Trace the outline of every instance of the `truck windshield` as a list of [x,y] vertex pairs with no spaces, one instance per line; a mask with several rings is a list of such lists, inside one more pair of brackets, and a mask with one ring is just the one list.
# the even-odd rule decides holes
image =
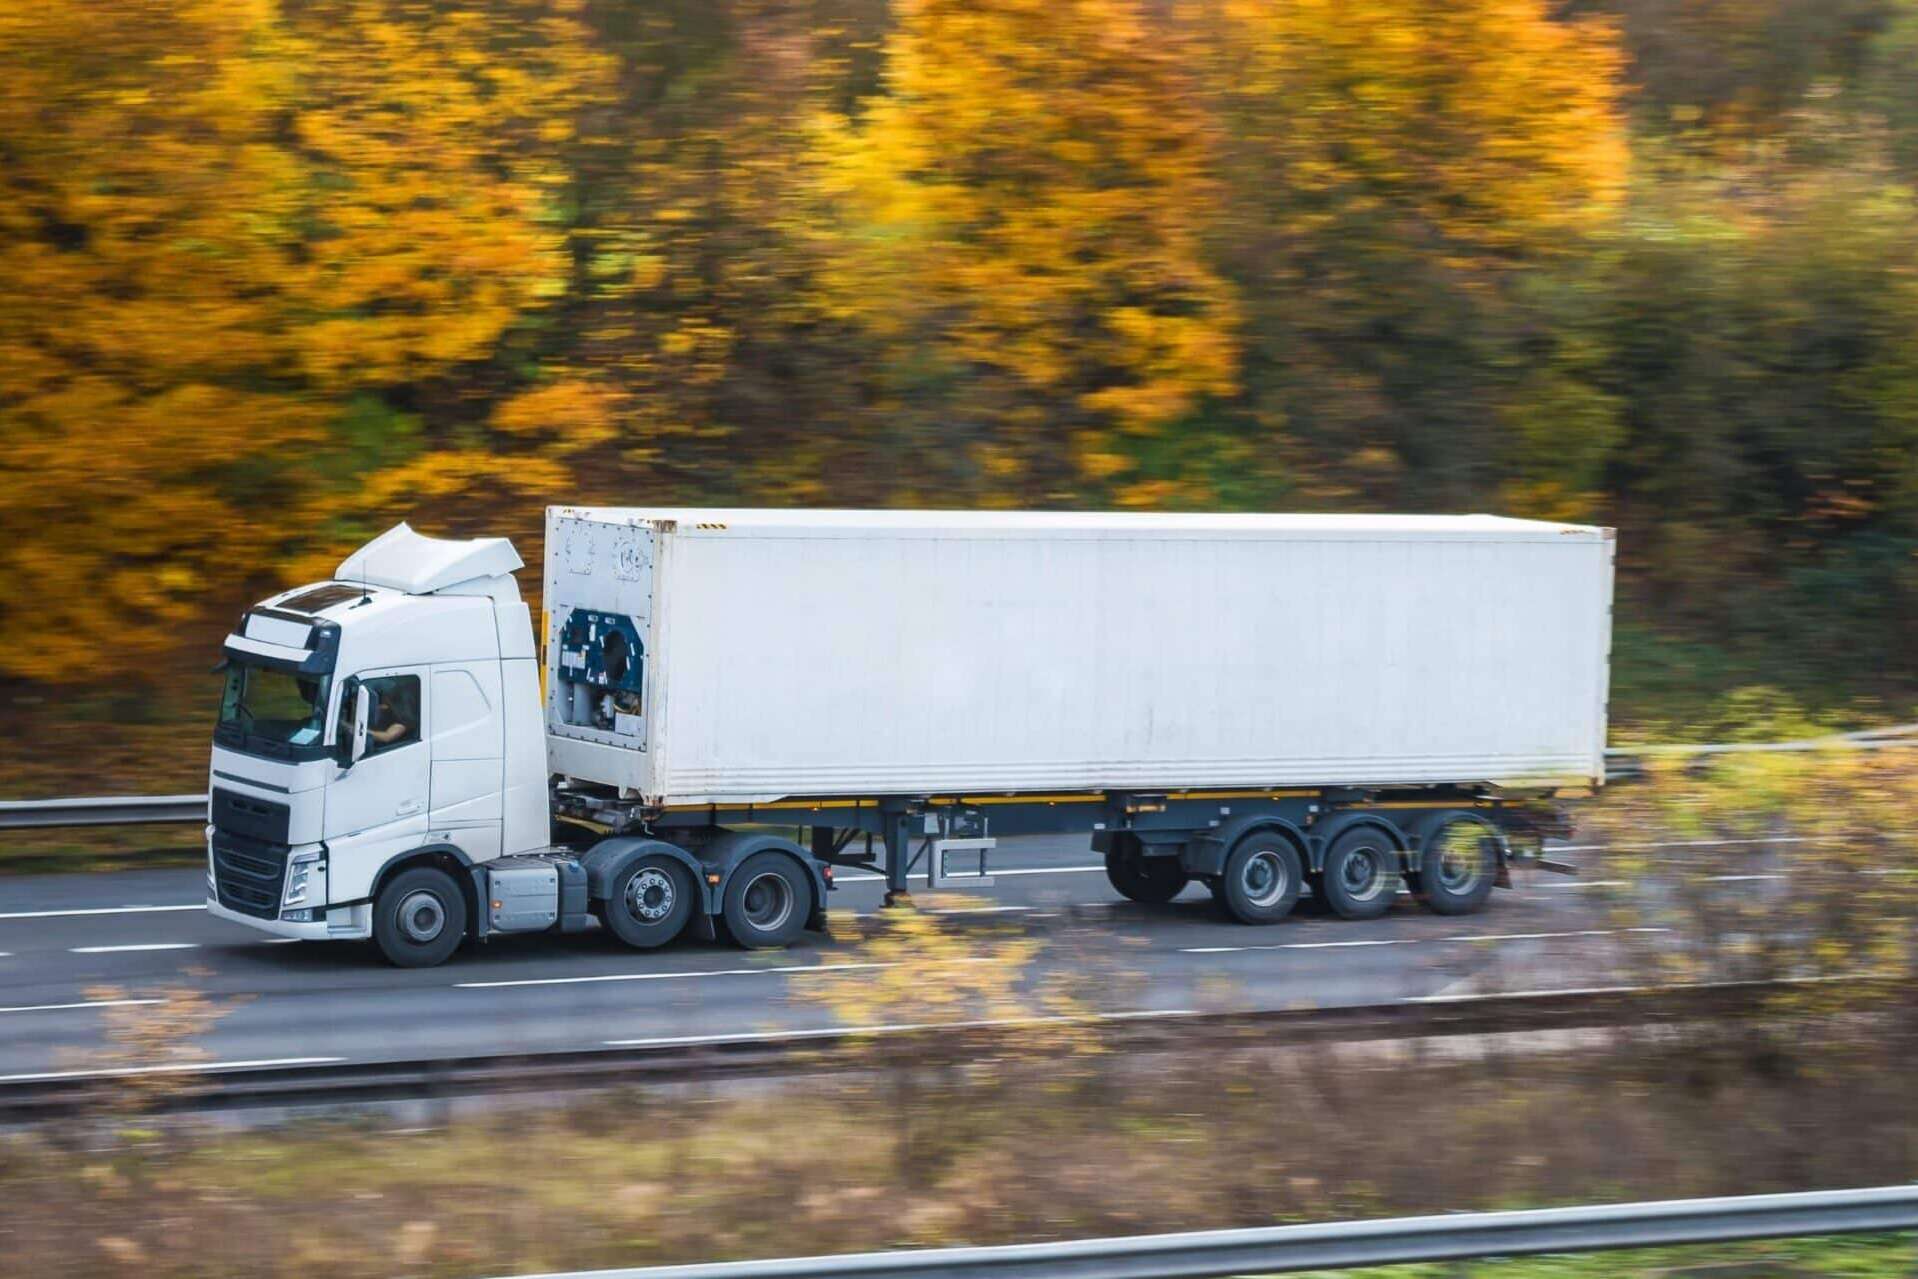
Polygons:
[[233,662],[228,667],[216,737],[229,745],[280,755],[301,754],[322,744],[330,675],[304,675],[262,665]]

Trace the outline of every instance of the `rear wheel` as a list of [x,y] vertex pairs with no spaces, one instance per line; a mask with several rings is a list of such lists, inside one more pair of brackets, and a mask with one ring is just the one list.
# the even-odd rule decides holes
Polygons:
[[376,944],[387,961],[398,967],[430,967],[444,962],[459,946],[467,931],[467,905],[458,885],[448,873],[435,867],[414,867],[393,877],[380,891],[374,906],[373,933]]
[[1381,829],[1369,825],[1352,828],[1335,839],[1325,855],[1323,872],[1320,878],[1327,904],[1346,919],[1371,919],[1382,915],[1390,908],[1397,890],[1399,858],[1396,847]]
[[1152,857],[1145,856],[1136,837],[1122,837],[1105,853],[1105,868],[1109,880],[1115,890],[1132,901],[1150,904],[1168,903],[1185,888],[1189,880],[1176,855]]
[[1472,914],[1483,907],[1491,894],[1498,868],[1498,845],[1495,833],[1475,820],[1461,819],[1445,824],[1427,840],[1420,856],[1418,882],[1420,897],[1428,908],[1442,915]]
[[602,918],[609,930],[630,947],[645,949],[660,947],[678,936],[692,915],[693,884],[687,869],[667,856],[642,857],[615,878],[602,908]]
[[728,931],[739,945],[748,948],[775,948],[790,944],[802,932],[812,909],[812,888],[802,868],[792,857],[769,851],[750,856],[733,874],[726,889],[723,912]]
[[1298,898],[1303,881],[1302,863],[1296,848],[1286,837],[1270,831],[1254,831],[1241,838],[1229,853],[1215,891],[1215,898],[1228,915],[1240,922],[1251,924],[1275,923],[1289,914]]

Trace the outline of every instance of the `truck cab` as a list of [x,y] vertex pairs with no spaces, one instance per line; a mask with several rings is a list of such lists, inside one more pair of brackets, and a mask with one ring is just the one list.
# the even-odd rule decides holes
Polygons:
[[[583,847],[552,847],[554,790],[531,617],[512,575],[523,563],[506,539],[444,540],[421,536],[402,523],[345,559],[331,579],[274,595],[247,611],[223,644],[225,681],[214,735],[209,779],[208,910],[219,917],[291,940],[372,940],[389,961],[406,967],[440,964],[464,942],[512,932],[581,932],[598,922],[636,949],[664,945],[696,921],[711,933],[722,918],[733,941],[750,948],[783,946],[804,929],[822,927],[828,878],[815,858],[782,836],[699,825],[668,841],[649,828],[653,811],[616,784],[568,792],[593,798],[592,824],[611,832]],[[628,631],[587,626],[596,643],[590,671],[579,666],[579,640],[563,625],[556,635],[554,722],[573,738],[596,735],[637,746],[619,721],[624,667],[606,661],[606,639]]]
[[[428,866],[456,872],[547,846],[549,835],[545,738],[539,720],[539,679],[531,622],[512,574],[523,562],[506,539],[447,541],[420,536],[403,523],[347,558],[333,579],[277,594],[249,610],[223,644],[225,681],[214,735],[209,782],[209,911],[286,938],[370,938],[376,889],[399,867]],[[447,903],[422,897],[410,924],[420,937],[453,924]]]

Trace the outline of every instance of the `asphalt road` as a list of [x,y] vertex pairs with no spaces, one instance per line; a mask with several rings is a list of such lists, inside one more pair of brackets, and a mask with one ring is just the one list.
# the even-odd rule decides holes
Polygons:
[[[398,970],[385,966],[369,947],[343,943],[283,943],[209,917],[201,907],[204,877],[198,869],[0,879],[0,1080],[99,1067],[107,1003],[158,999],[172,985],[198,988],[229,1010],[200,1041],[213,1064],[399,1060],[562,1050],[830,1027],[825,1010],[791,995],[799,983],[855,978],[846,941],[880,905],[877,877],[844,873],[830,902],[838,938],[814,935],[788,951],[767,954],[685,939],[659,952],[631,952],[606,934],[513,937],[466,949],[440,969]],[[1106,1013],[1369,1004],[1454,997],[1478,990],[1560,989],[1605,984],[1623,936],[1604,910],[1603,850],[1571,846],[1555,855],[1584,864],[1580,879],[1530,872],[1479,915],[1444,919],[1403,898],[1387,917],[1362,924],[1302,914],[1274,927],[1251,928],[1224,920],[1198,885],[1167,907],[1143,907],[1119,899],[1081,837],[1004,840],[995,854],[996,885],[963,895],[966,926],[1011,926],[1045,942],[1035,966],[1039,971],[1095,974],[1083,996]]]

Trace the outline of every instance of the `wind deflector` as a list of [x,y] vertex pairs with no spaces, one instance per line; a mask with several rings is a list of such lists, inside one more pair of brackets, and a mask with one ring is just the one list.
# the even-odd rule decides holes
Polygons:
[[508,575],[524,565],[507,538],[457,540],[423,537],[403,522],[366,545],[342,562],[334,577],[344,584],[360,583],[391,588],[410,594],[428,594],[473,580]]

